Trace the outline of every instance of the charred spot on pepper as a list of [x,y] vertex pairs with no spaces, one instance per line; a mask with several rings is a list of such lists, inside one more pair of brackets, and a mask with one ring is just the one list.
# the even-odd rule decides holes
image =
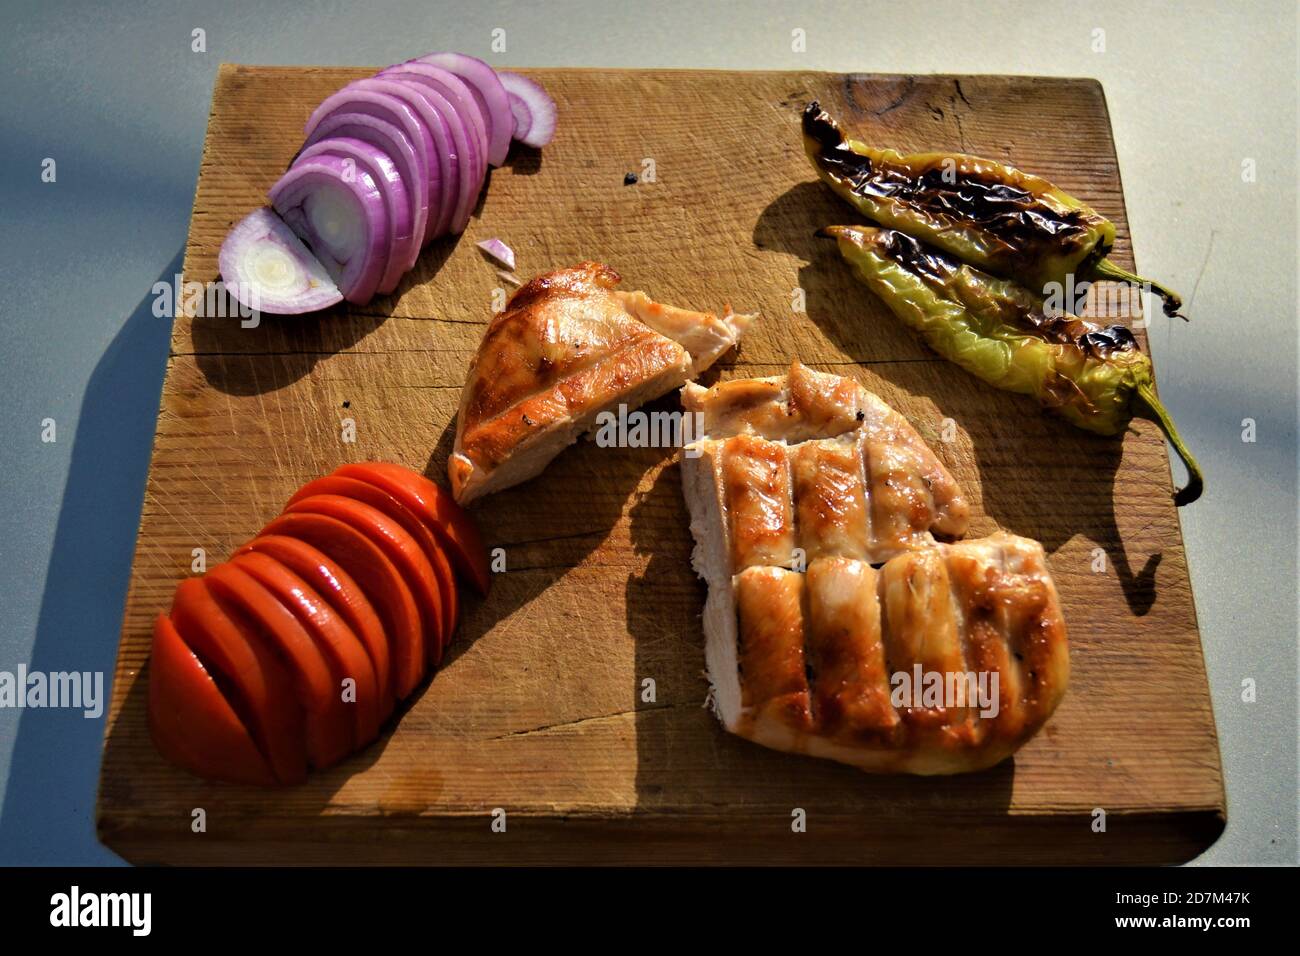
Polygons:
[[918,216],[970,225],[1000,242],[1009,258],[1029,258],[1043,247],[1087,249],[1095,240],[1091,228],[1094,218],[1081,209],[1060,210],[1031,191],[987,173],[962,168],[964,156],[954,154],[919,165],[892,163],[857,152],[850,146],[836,122],[814,101],[804,110],[802,124],[804,135],[818,146],[813,159],[822,171],[840,180],[851,194],[870,200],[891,200],[912,207]]
[[[845,144],[844,137],[838,125],[820,105],[819,101],[813,100],[805,108],[802,115],[802,127],[804,135],[814,140],[825,150],[843,149],[850,152]],[[870,160],[865,157],[858,157],[865,160],[869,166]]]
[[1130,329],[1121,325],[1114,325],[1090,331],[1080,337],[1079,344],[1086,352],[1100,358],[1105,358],[1117,352],[1138,351],[1138,344]]
[[878,234],[877,246],[889,258],[911,271],[939,282],[946,280],[955,270],[953,265],[940,255],[929,250],[913,237],[897,230],[881,230]]

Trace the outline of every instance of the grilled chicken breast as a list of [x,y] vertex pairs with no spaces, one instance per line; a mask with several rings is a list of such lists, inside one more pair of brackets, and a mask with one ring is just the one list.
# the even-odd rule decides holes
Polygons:
[[[778,567],[748,567],[734,578],[735,624],[709,636],[709,670],[715,708],[726,730],[771,748],[836,760],[868,771],[943,774],[981,770],[1009,757],[1047,721],[1062,697],[1068,678],[1068,645],[1057,596],[1039,544],[1021,537],[999,534],[975,541],[934,545],[893,558],[878,569],[852,558],[819,558],[803,574]],[[734,656],[735,667],[714,667]],[[729,637],[732,648],[712,646]]]
[[1008,757],[1047,721],[1064,692],[1068,677],[1068,647],[1059,602],[1039,543],[1003,533],[975,541],[943,543],[934,536],[957,537],[966,531],[970,511],[955,481],[902,416],[850,380],[795,366],[786,376],[730,382],[708,389],[686,385],[683,404],[703,414],[706,437],[688,446],[682,455],[683,481],[696,546],[692,562],[709,587],[705,611],[706,659],[714,708],[727,730],[768,747],[837,760],[869,771],[943,774],[983,769]]
[[936,534],[945,538],[961,537],[969,525],[969,505],[954,479],[905,418],[853,380],[810,370],[796,362],[787,376],[731,381],[706,389],[689,382],[683,389],[683,408],[702,414],[704,438],[692,444],[683,459],[686,486],[701,493],[688,496],[704,521],[718,525],[728,548],[740,554],[756,548],[759,552],[735,566],[734,573],[753,563],[790,567],[793,548],[801,548],[804,564],[822,555],[838,555],[878,563],[904,551],[932,543]]
[[643,292],[617,291],[620,276],[606,264],[588,262],[534,278],[514,293],[505,310],[491,321],[471,366],[459,410],[454,450],[447,467],[454,496],[462,503],[531,478],[568,445],[593,426],[600,412],[624,404],[630,409],[668,392],[707,368],[736,343],[754,316],[695,312],[651,301]]

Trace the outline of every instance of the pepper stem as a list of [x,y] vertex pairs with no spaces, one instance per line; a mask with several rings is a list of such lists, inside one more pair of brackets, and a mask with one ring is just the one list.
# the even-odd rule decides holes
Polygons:
[[1176,316],[1188,321],[1187,317],[1180,312],[1182,305],[1182,299],[1176,292],[1149,279],[1123,269],[1107,258],[1102,258],[1092,263],[1090,269],[1092,277],[1111,280],[1141,286],[1148,286],[1162,299],[1164,315],[1172,317]]
[[1182,461],[1188,473],[1188,481],[1186,486],[1176,492],[1174,499],[1176,506],[1181,507],[1192,503],[1201,496],[1203,489],[1203,477],[1198,464],[1183,442],[1171,417],[1155,393],[1153,382],[1144,376],[1135,386],[1139,405],[1138,411],[1148,413],[1148,417],[1153,418]]

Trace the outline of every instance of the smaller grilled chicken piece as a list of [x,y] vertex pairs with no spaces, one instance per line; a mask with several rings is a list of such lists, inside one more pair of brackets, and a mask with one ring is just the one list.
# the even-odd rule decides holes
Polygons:
[[690,382],[683,389],[683,407],[703,415],[704,438],[692,443],[682,461],[688,500],[697,523],[717,528],[730,559],[706,576],[711,585],[754,564],[791,567],[799,548],[803,565],[821,556],[842,556],[878,563],[910,549],[932,544],[935,533],[947,539],[964,535],[969,523],[969,505],[949,472],[902,416],[851,379],[815,372],[795,362],[788,376],[727,382],[707,390]]
[[593,427],[599,412],[625,404],[629,410],[678,387],[707,368],[736,343],[754,316],[694,312],[654,302],[642,292],[618,292],[619,275],[607,265],[587,262],[535,278],[515,292],[504,311],[490,323],[470,369],[459,412],[454,450],[447,467],[455,499],[462,503],[534,477],[564,448]]
[[[872,540],[858,556],[876,563],[911,547],[928,543],[931,532],[949,539],[962,536],[969,524],[969,505],[952,476],[902,415],[852,379],[813,370],[795,361],[787,375],[725,382],[708,389],[690,382],[681,390],[684,410],[702,415],[702,433],[712,439],[748,436],[788,444],[795,461],[795,493],[801,501],[803,524],[858,524],[846,533],[864,535],[863,520],[872,524]],[[853,444],[862,467],[855,466],[845,444]],[[823,465],[830,467],[836,474],[819,474]]]
[[776,567],[748,567],[734,578],[732,611],[714,607],[706,651],[715,709],[727,730],[764,746],[843,762],[874,773],[947,774],[985,769],[1007,758],[1041,728],[1059,703],[1068,681],[1068,646],[1058,599],[1039,544],[1000,533],[978,541],[939,544],[895,557],[878,570],[851,558],[820,558],[803,574]]

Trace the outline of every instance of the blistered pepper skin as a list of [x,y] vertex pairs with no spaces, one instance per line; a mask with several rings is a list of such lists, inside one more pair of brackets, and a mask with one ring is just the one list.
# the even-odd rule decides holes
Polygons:
[[1103,327],[1071,314],[1051,311],[1043,298],[1011,280],[997,278],[896,230],[835,225],[819,232],[836,240],[842,256],[900,320],[921,335],[931,349],[992,386],[1034,397],[1041,405],[1082,428],[1107,436],[1122,432],[1136,412],[1156,420],[1188,468],[1189,482],[1175,497],[1180,506],[1199,498],[1203,484],[1201,473],[1155,393],[1152,365],[1126,326]]
[[902,154],[847,138],[832,118],[814,101],[804,111],[802,124],[804,148],[816,172],[829,187],[874,222],[915,236],[968,264],[1047,294],[1049,289],[1101,279],[1148,285],[1163,298],[1165,314],[1177,314],[1182,302],[1176,293],[1116,266],[1106,258],[1116,239],[1115,225],[1081,201],[1042,178],[995,161],[965,154],[935,153]]

